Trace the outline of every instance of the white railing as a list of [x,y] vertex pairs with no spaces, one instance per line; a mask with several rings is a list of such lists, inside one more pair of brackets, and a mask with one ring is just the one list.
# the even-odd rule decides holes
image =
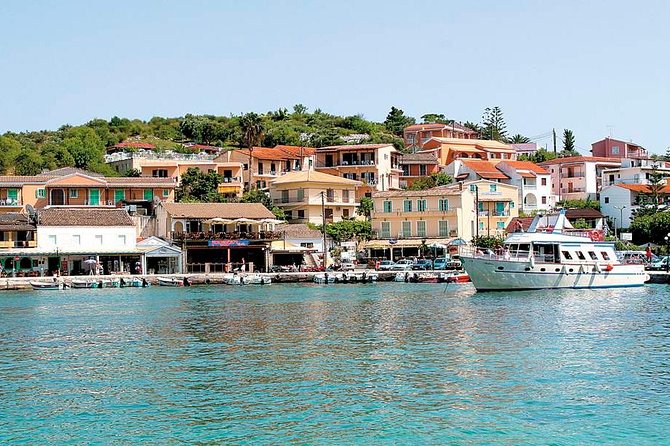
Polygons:
[[185,154],[171,151],[161,152],[156,152],[148,150],[141,150],[134,152],[119,152],[105,155],[105,162],[108,163],[131,159],[165,160],[199,161],[212,161],[216,156],[205,153],[191,154]]

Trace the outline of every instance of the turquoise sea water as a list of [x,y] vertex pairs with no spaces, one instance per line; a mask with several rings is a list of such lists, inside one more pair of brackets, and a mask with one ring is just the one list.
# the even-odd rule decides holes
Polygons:
[[274,285],[263,287],[212,287],[52,291],[0,294],[0,444],[233,444],[667,444],[670,427],[670,294],[665,286],[618,290],[497,293],[477,294],[466,285],[403,284],[387,283],[375,285]]

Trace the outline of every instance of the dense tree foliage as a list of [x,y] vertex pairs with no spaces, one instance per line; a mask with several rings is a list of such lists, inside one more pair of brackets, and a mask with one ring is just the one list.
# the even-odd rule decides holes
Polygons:
[[371,222],[366,220],[341,220],[343,221],[326,224],[326,234],[337,242],[346,241],[355,238],[359,240],[365,240],[370,239],[372,235]]
[[384,122],[386,129],[391,133],[397,136],[403,136],[403,129],[408,126],[415,124],[415,119],[411,117],[405,116],[404,111],[393,106],[392,105],[391,109]]
[[509,139],[509,143],[514,144],[518,144],[529,143],[532,141],[527,137],[517,133],[510,138]]
[[453,178],[449,175],[443,172],[436,172],[426,177],[422,177],[413,182],[412,185],[407,189],[412,190],[423,190],[432,188],[437,186],[441,186],[449,184],[453,182]]
[[666,245],[665,237],[670,231],[670,213],[666,212],[659,212],[651,214],[636,217],[632,222],[630,226],[634,242],[640,244],[651,242],[661,245]]
[[599,201],[590,200],[589,198],[585,200],[563,200],[558,202],[556,207],[562,207],[568,209],[585,209],[589,208],[597,210],[600,210],[600,205]]
[[557,156],[556,154],[543,148],[539,148],[536,152],[529,155],[523,154],[519,156],[519,160],[524,161],[531,161],[536,163],[540,163],[544,161],[555,159]]
[[371,197],[362,196],[360,200],[360,204],[357,210],[358,215],[365,216],[367,219],[371,219],[371,214],[374,208],[374,203]]
[[176,197],[178,201],[185,202],[225,202],[223,195],[219,194],[217,190],[219,185],[222,181],[222,176],[214,172],[204,173],[197,168],[189,168],[182,176],[180,186],[176,192]]
[[504,119],[502,110],[497,106],[485,109],[482,118],[483,125],[482,128],[482,138],[485,139],[505,142],[507,137],[506,125]]

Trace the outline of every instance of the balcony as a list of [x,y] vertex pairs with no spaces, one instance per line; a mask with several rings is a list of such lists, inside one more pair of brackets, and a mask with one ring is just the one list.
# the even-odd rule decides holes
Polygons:
[[561,193],[581,193],[586,192],[585,188],[583,187],[577,187],[573,188],[563,188],[561,189]]
[[223,177],[221,183],[241,183],[242,181],[241,177]]
[[2,198],[4,199],[0,199],[0,206],[15,207],[21,207],[23,202],[19,199],[8,199]]
[[523,185],[523,189],[528,190],[533,190],[537,189],[537,183],[524,183]]
[[35,240],[18,241],[14,240],[8,240],[4,241],[0,241],[0,248],[34,248],[38,245]]
[[244,239],[249,240],[276,240],[282,238],[282,233],[274,231],[244,232],[190,232],[180,232],[174,231],[170,233],[172,240],[188,242],[206,242],[212,240],[240,240]]
[[582,178],[586,177],[584,172],[575,172],[565,171],[561,171],[561,178]]
[[287,196],[289,197],[274,198],[273,200],[273,204],[281,204],[298,203],[302,203],[307,201],[307,197],[305,196],[300,197],[296,196]]

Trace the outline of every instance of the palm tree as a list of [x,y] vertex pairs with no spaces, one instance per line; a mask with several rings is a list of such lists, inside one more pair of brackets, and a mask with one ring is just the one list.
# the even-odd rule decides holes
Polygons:
[[243,145],[249,149],[249,160],[248,167],[249,171],[248,182],[248,190],[251,190],[252,184],[252,159],[253,147],[259,145],[262,139],[264,131],[264,126],[261,117],[255,113],[251,112],[244,115],[240,118],[240,125],[242,132]]
[[509,143],[514,144],[530,143],[531,142],[529,138],[520,134],[515,134],[509,139]]

